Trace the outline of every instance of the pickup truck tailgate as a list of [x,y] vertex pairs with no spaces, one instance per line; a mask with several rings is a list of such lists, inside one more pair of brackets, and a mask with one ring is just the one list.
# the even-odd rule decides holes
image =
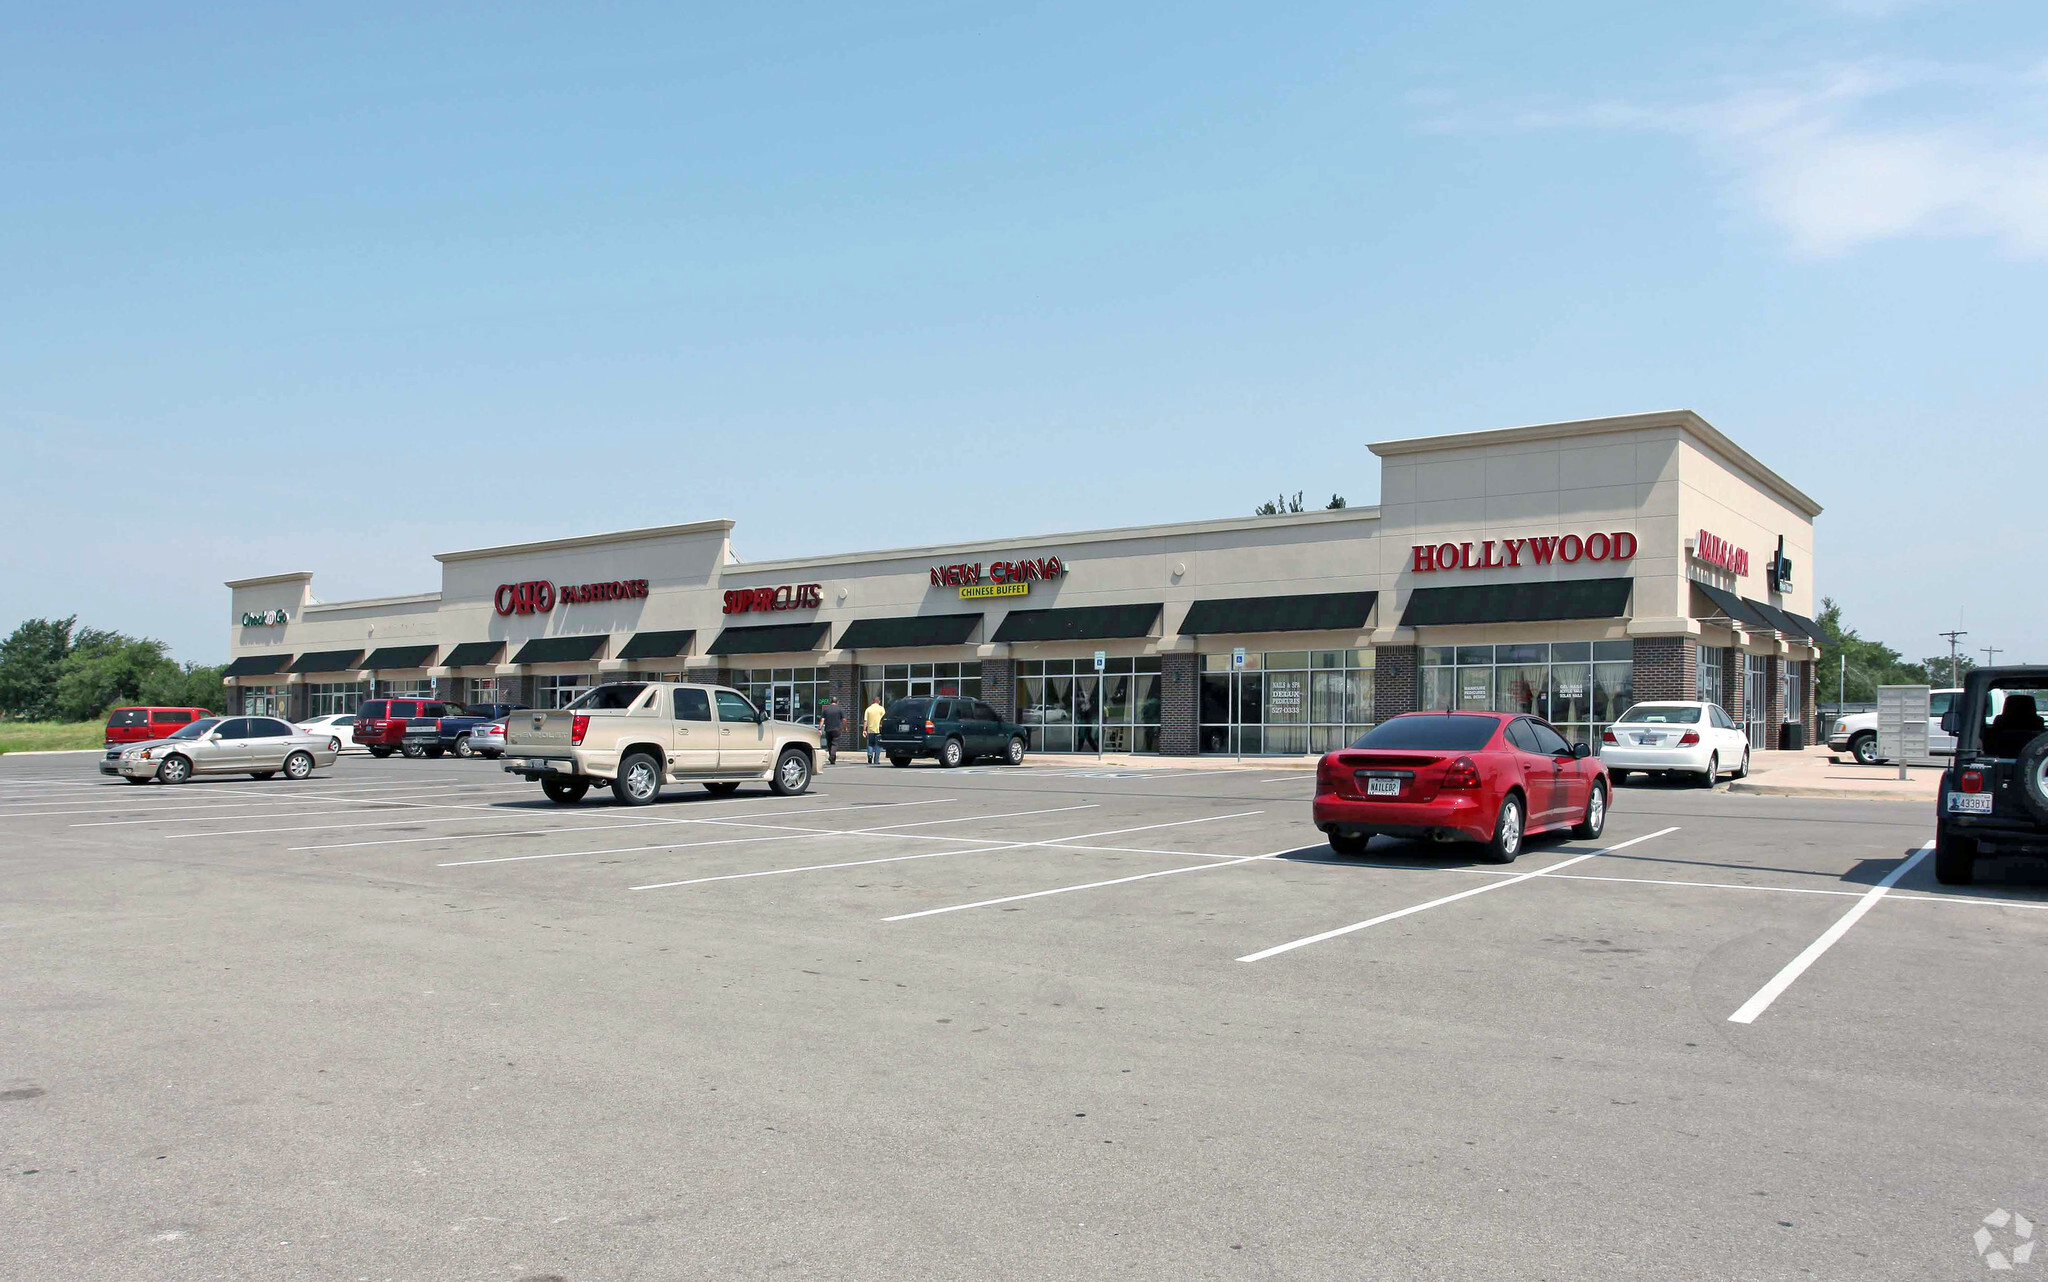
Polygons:
[[563,711],[517,710],[506,715],[506,746],[508,750],[526,748],[568,748],[572,746],[571,733],[575,714]]

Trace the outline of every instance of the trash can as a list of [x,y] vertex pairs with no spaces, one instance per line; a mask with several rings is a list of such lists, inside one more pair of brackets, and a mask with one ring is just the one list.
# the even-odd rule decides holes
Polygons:
[[1803,751],[1806,746],[1806,728],[1803,723],[1794,722],[1781,724],[1778,748],[1782,751]]

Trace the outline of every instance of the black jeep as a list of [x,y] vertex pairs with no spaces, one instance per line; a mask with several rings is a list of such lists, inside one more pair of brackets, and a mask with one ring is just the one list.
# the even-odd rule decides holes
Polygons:
[[2048,708],[2048,667],[2016,666],[1976,669],[1965,677],[1963,688],[1941,720],[1943,730],[1956,736],[1955,760],[1942,776],[1938,798],[1935,859],[1937,880],[1948,885],[1970,884],[1977,857],[2007,854],[2048,855],[2048,724],[2041,713]]

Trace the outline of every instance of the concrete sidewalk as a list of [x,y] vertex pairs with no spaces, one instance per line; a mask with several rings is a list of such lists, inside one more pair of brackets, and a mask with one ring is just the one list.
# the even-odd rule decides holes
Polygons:
[[1942,767],[1909,766],[1907,779],[1900,780],[1898,765],[1862,766],[1845,755],[1838,758],[1824,747],[1800,752],[1757,752],[1752,755],[1750,776],[1726,784],[1729,792],[1793,797],[1917,801],[1931,804],[1936,800]]

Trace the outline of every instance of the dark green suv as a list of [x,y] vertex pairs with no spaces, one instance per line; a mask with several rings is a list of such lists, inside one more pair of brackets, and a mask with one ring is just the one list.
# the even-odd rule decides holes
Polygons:
[[2048,717],[2048,666],[2015,666],[1974,669],[1964,679],[1963,688],[1942,718],[1942,729],[1956,738],[1955,760],[1942,777],[1938,795],[1935,858],[1937,880],[1950,885],[1970,884],[1978,858],[1999,855],[2048,855]]
[[988,703],[968,697],[914,697],[899,699],[886,709],[878,739],[881,749],[895,767],[907,767],[915,757],[936,758],[944,767],[957,767],[980,757],[997,757],[1012,766],[1023,763],[1027,741],[1025,727],[1002,720]]

